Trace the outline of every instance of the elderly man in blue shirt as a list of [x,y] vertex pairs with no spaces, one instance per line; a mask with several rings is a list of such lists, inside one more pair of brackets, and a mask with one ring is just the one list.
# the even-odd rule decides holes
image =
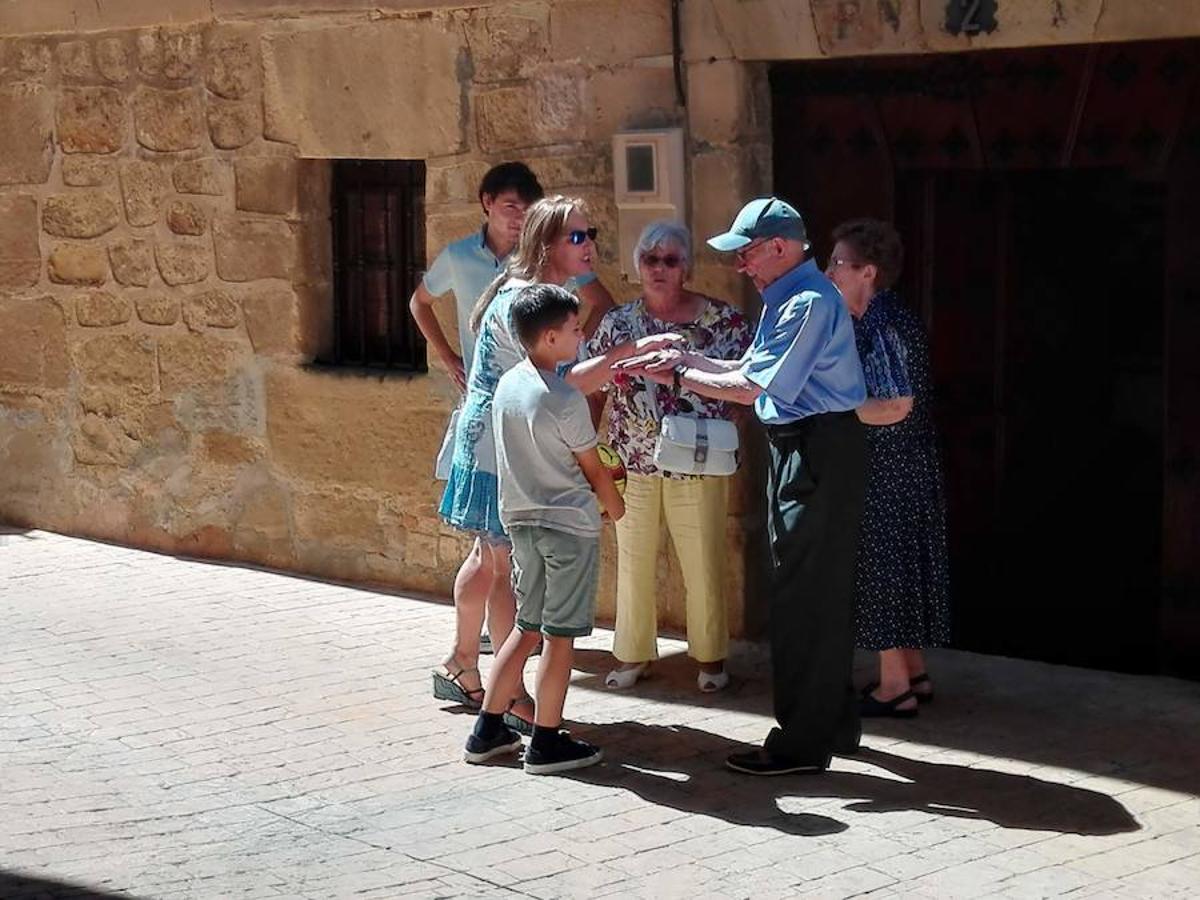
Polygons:
[[852,675],[854,636],[855,569],[866,482],[866,436],[854,410],[867,398],[851,320],[834,286],[809,258],[804,221],[794,208],[776,197],[752,200],[739,212],[729,231],[707,241],[717,251],[736,253],[737,270],[749,276],[763,296],[763,312],[752,346],[740,360],[722,361],[669,349],[625,360],[618,367],[718,399],[753,405],[766,430],[769,444],[768,525],[772,562],[770,621],[775,715],[778,723],[758,750],[730,755],[726,766],[742,773],[768,775],[826,770],[833,754],[857,751],[861,734]]

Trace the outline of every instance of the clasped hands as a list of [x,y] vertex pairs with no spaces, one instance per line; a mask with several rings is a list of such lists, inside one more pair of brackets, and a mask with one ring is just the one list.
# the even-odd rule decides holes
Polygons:
[[668,386],[673,382],[675,368],[687,359],[682,336],[672,333],[665,333],[640,339],[634,343],[633,355],[614,363],[612,369],[619,374],[631,377],[643,377]]

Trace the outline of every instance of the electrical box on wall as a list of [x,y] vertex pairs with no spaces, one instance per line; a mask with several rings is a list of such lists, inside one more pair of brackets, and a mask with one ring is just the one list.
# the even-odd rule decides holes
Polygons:
[[643,228],[652,221],[669,219],[686,222],[683,138],[682,128],[655,130],[633,130],[616,133],[613,138],[614,191],[618,215],[618,245],[621,270],[628,280],[636,282],[639,278],[632,261],[633,248]]

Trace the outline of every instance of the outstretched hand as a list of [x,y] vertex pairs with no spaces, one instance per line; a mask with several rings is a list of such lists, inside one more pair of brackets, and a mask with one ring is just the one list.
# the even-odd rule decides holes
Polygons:
[[678,349],[669,348],[656,350],[630,357],[615,364],[614,368],[625,374],[647,378],[662,384],[669,384],[673,382],[673,373],[676,366],[684,360],[684,353]]
[[665,332],[637,339],[634,343],[634,357],[654,351],[670,348],[681,348],[684,341],[683,336],[677,333]]

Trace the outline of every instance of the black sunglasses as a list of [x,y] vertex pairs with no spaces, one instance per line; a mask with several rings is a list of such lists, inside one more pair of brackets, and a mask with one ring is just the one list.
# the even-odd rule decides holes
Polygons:
[[577,245],[581,245],[587,240],[595,241],[598,231],[594,226],[585,230],[573,230],[567,233],[567,238],[570,244]]

